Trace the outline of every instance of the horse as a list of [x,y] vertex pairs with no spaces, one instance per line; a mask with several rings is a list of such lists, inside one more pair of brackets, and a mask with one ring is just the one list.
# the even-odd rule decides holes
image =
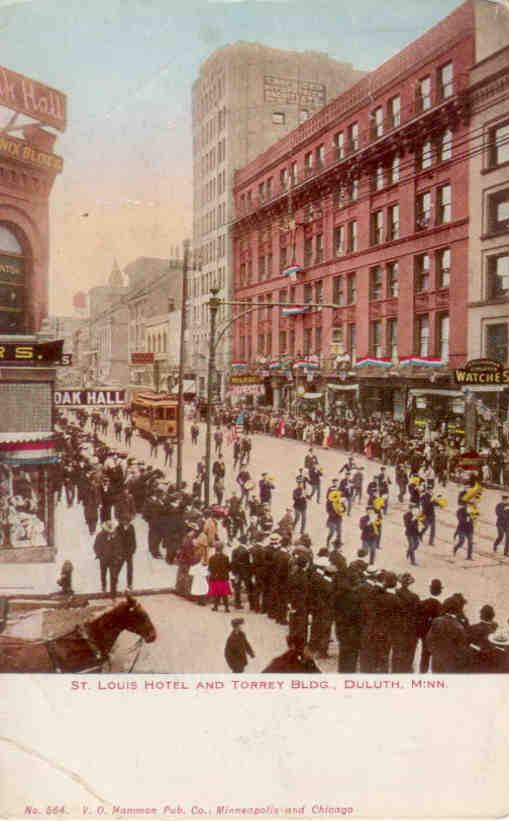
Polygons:
[[0,635],[0,672],[21,673],[75,673],[102,672],[103,665],[108,662],[113,646],[123,629],[132,632],[148,643],[155,641],[157,635],[156,630],[148,614],[137,600],[128,595],[119,604],[94,619],[77,626],[67,633],[49,640],[33,640]]

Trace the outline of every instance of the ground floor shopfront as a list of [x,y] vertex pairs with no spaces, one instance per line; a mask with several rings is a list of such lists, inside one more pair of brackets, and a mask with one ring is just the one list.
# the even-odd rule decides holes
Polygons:
[[263,376],[263,390],[256,396],[237,397],[237,401],[252,407],[260,406],[269,407],[276,411],[306,415],[313,419],[326,417],[338,421],[354,421],[356,417],[392,420],[401,422],[410,434],[428,430],[458,436],[471,448],[489,448],[504,441],[509,432],[509,389],[502,387],[466,390],[455,384],[452,373],[430,373],[415,371],[407,375],[398,375],[355,373],[328,374],[317,370],[289,371]]

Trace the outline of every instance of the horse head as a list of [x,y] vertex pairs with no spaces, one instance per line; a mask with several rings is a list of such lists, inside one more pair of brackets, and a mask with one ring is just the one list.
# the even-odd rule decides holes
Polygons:
[[157,634],[156,630],[148,614],[139,602],[127,593],[124,605],[127,618],[125,625],[125,629],[138,635],[148,643],[155,641]]

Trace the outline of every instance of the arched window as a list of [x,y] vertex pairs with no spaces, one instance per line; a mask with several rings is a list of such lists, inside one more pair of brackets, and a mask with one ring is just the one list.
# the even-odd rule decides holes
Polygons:
[[0,333],[23,333],[26,329],[25,301],[26,279],[26,269],[23,249],[18,239],[11,229],[4,224],[0,224]]

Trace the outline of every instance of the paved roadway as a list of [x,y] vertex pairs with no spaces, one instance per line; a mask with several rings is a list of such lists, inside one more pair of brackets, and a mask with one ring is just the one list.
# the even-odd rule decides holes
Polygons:
[[[411,570],[416,580],[413,590],[421,595],[426,593],[431,578],[441,578],[447,595],[461,591],[467,599],[466,612],[472,620],[477,620],[480,607],[489,601],[495,608],[499,624],[506,623],[509,613],[506,592],[509,580],[509,559],[491,551],[495,532],[493,510],[500,494],[491,490],[485,490],[481,503],[481,515],[475,538],[475,561],[467,562],[465,551],[452,558],[452,547],[458,486],[451,483],[445,490],[449,506],[438,514],[437,534],[434,547],[420,546],[417,557],[418,566],[412,569],[405,557],[406,547],[402,527],[402,515],[407,507],[395,501],[396,491],[392,486],[389,514],[384,523],[382,550],[378,551],[377,564],[397,572]],[[153,645],[144,647],[136,669],[156,672],[226,672],[222,651],[229,628],[229,617],[173,596],[145,596],[144,601],[155,621],[161,638]],[[99,590],[99,569],[92,550],[93,537],[89,537],[80,508],[69,508],[63,500],[56,513],[57,565],[14,566],[2,565],[2,584],[13,589],[31,588],[32,592],[54,592],[57,570],[65,559],[70,558],[75,566],[74,583],[76,592],[93,592]],[[265,470],[275,479],[273,511],[275,522],[289,505],[297,471],[303,464],[307,446],[300,442],[254,434],[250,472],[256,483]],[[139,515],[135,522],[138,544],[134,565],[134,589],[173,587],[176,569],[152,558],[147,551],[146,524]],[[263,616],[246,612],[247,632],[258,656],[249,666],[250,672],[257,672],[284,647],[285,628],[277,625]],[[315,551],[325,545],[326,530],[323,497],[321,503],[311,501],[308,506],[308,529]],[[355,504],[343,527],[344,554],[350,561],[359,549],[358,521],[365,505]],[[339,451],[315,448],[323,471],[323,492],[345,461],[347,455]],[[205,428],[202,424],[197,447],[190,444],[190,436],[186,435],[184,451],[184,479],[191,484],[197,461],[204,453]],[[135,437],[131,449],[132,455],[151,461],[163,469],[170,480],[175,478],[175,468],[164,469],[162,449],[158,459],[149,460],[149,447],[145,440]],[[227,470],[226,485],[227,496],[233,490],[235,481],[232,463],[232,447],[224,446]],[[381,466],[362,457],[356,460],[365,466],[366,482]],[[132,636],[120,641],[121,648],[132,644]],[[334,670],[335,662],[324,662],[324,669]],[[114,444],[113,436],[108,436],[108,443]]]

